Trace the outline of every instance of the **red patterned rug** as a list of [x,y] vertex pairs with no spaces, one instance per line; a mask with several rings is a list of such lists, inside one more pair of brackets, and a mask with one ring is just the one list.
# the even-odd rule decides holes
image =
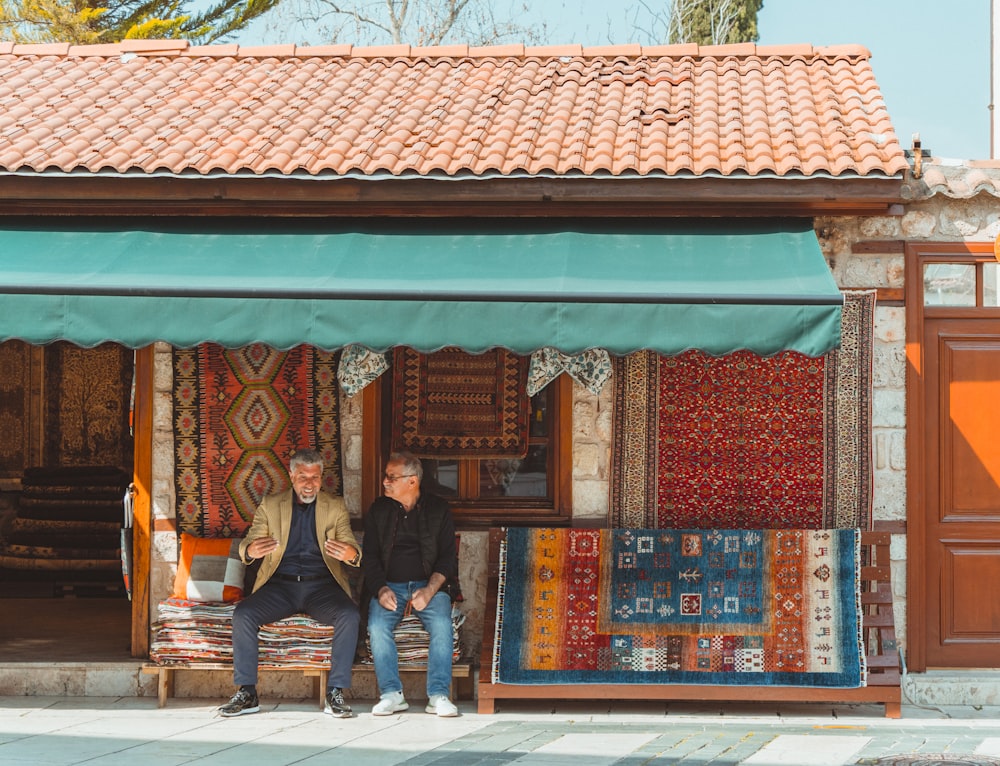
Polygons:
[[529,398],[526,392],[528,360],[503,349],[493,349],[481,354],[470,354],[453,348],[429,354],[423,354],[401,347],[394,355],[393,397],[394,409],[392,439],[393,449],[406,449],[421,457],[442,458],[522,458],[527,454],[529,427]]
[[615,361],[615,431],[612,473],[612,525],[618,527],[682,528],[869,528],[871,513],[870,404],[874,292],[845,294],[841,347],[818,359],[788,351],[765,359],[743,351],[717,358],[693,350],[670,358],[643,351]]
[[316,448],[325,459],[324,488],[334,495],[342,492],[339,410],[336,375],[337,354],[324,353],[309,346],[299,346],[284,353],[258,343],[231,351],[215,344],[203,344],[192,350],[174,350],[174,440],[178,530],[201,537],[240,537],[247,531],[254,511],[263,497],[289,488],[287,469],[289,457],[300,448]]

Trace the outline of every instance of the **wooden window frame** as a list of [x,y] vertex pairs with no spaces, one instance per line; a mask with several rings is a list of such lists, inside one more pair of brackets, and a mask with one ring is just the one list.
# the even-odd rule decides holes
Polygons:
[[[461,529],[487,528],[493,526],[569,526],[572,520],[572,380],[566,375],[562,375],[547,386],[552,392],[552,431],[548,438],[548,475],[551,487],[551,498],[486,498],[471,502],[449,498],[457,527]],[[382,494],[381,480],[389,454],[388,428],[385,413],[390,401],[391,379],[388,375],[366,387],[362,392],[363,420],[362,430],[363,448],[361,487],[362,507],[366,512],[374,500]]]

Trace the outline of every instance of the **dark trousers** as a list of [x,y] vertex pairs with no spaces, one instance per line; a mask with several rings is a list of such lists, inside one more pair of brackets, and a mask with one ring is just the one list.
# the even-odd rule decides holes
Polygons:
[[358,607],[332,577],[315,581],[295,582],[271,579],[255,592],[237,604],[234,611],[232,628],[233,638],[234,680],[237,686],[257,684],[259,655],[259,631],[261,626],[299,613],[305,613],[317,621],[334,627],[331,649],[331,668],[328,678],[328,690],[335,687],[348,688],[351,684],[351,671],[358,639],[359,613]]

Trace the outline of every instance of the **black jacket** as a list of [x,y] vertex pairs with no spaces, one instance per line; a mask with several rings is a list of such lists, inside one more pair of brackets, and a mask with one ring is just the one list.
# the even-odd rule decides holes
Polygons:
[[[421,558],[425,576],[429,578],[436,571],[450,581],[457,578],[457,559],[454,522],[448,504],[442,498],[429,494],[421,494],[416,505],[410,512],[416,514],[421,551]],[[402,504],[391,498],[383,496],[375,500],[365,516],[364,527],[362,566],[367,590],[374,597],[386,583],[386,569],[392,549],[397,514],[404,513]]]

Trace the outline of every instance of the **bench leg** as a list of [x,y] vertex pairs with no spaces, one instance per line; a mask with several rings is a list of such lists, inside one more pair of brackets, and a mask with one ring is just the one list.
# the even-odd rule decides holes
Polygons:
[[901,701],[887,701],[885,704],[885,718],[897,719],[901,718]]
[[304,671],[305,675],[313,678],[313,697],[318,699],[320,711],[325,710],[325,697],[328,678],[328,672],[326,669],[316,668],[314,669],[308,669]]
[[174,680],[174,668],[160,667],[157,674],[158,707],[163,708],[166,704],[168,697],[172,696]]

